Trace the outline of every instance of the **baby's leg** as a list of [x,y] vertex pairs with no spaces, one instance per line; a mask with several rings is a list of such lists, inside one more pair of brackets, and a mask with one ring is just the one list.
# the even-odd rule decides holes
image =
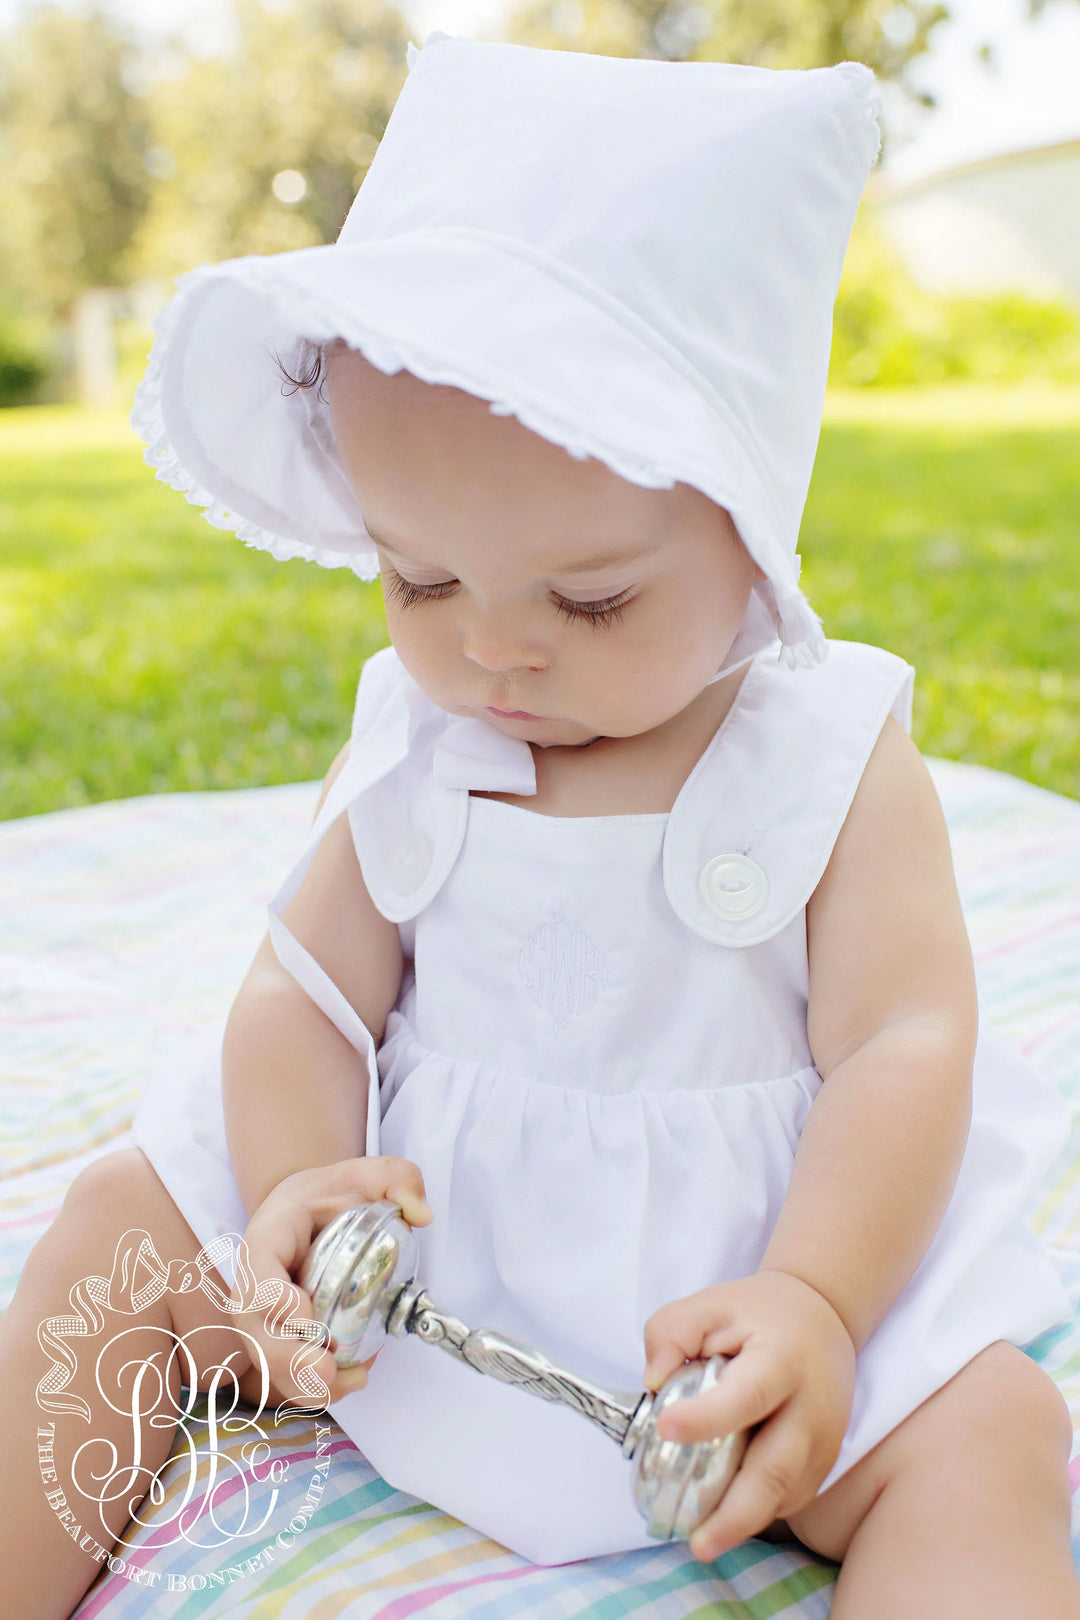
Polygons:
[[[90,1466],[100,1469],[108,1440],[117,1445],[117,1469],[125,1469],[133,1460],[132,1421],[109,1407],[94,1382],[98,1350],[116,1334],[131,1330],[106,1356],[99,1377],[104,1388],[123,1363],[157,1353],[156,1365],[163,1366],[169,1350],[162,1329],[182,1335],[205,1325],[191,1345],[199,1370],[198,1388],[205,1387],[204,1372],[236,1351],[232,1364],[240,1374],[252,1365],[245,1343],[202,1290],[163,1294],[138,1317],[106,1309],[102,1334],[88,1339],[68,1338],[78,1357],[78,1368],[62,1395],[81,1395],[91,1409],[91,1420],[51,1414],[38,1405],[35,1388],[49,1366],[37,1340],[38,1324],[48,1317],[73,1314],[68,1293],[75,1282],[89,1275],[111,1276],[117,1241],[129,1227],[146,1229],[163,1263],[196,1257],[201,1246],[140,1148],[118,1151],[94,1161],[76,1177],[54,1222],[31,1251],[12,1302],[0,1322],[0,1567],[3,1571],[2,1615],[48,1620],[68,1616],[99,1572],[103,1562],[70,1538],[48,1502],[38,1466],[39,1427],[55,1421],[55,1465],[59,1489],[70,1479],[72,1451],[88,1440],[98,1441]],[[66,1490],[76,1521],[110,1552],[173,1444],[175,1423],[151,1427],[152,1407],[141,1423],[141,1469],[135,1484],[103,1508]],[[180,1369],[174,1357],[169,1395],[160,1399],[157,1410],[174,1414],[179,1395]],[[137,1289],[151,1277],[140,1265],[135,1283]]]
[[1020,1350],[999,1341],[980,1353],[823,1495],[788,1519],[792,1530],[811,1549],[842,1563],[832,1615],[838,1620],[952,1620],[968,1615],[988,1620],[1080,1620],[1080,1585],[1070,1553],[1070,1497],[1067,1468],[1072,1432],[1068,1411],[1052,1380]]

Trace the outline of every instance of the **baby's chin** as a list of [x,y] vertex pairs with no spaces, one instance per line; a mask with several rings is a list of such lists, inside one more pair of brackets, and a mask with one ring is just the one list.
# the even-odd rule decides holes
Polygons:
[[541,720],[516,720],[485,714],[480,717],[505,735],[515,737],[535,747],[585,747],[601,739],[605,734],[578,722],[563,719]]
[[560,747],[585,748],[596,742],[606,740],[603,733],[595,733],[579,740],[578,739],[562,741],[545,741],[538,739],[529,739],[533,746],[545,748],[556,746]]

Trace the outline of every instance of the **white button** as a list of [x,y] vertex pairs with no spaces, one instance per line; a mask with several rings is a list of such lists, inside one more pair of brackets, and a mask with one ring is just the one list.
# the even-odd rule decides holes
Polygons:
[[422,831],[411,829],[403,834],[394,845],[388,857],[389,876],[395,888],[403,894],[411,894],[419,888],[429,872],[433,857],[433,848],[430,840]]
[[726,921],[741,921],[756,915],[764,905],[768,890],[767,878],[762,868],[749,857],[734,852],[713,857],[702,870],[699,880],[699,890],[705,902],[716,915]]

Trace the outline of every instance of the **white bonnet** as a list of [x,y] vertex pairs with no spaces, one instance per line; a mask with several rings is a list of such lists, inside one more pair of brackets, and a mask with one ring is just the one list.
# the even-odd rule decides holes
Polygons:
[[578,457],[594,456],[634,483],[661,488],[685,481],[727,508],[766,579],[757,584],[741,637],[746,653],[780,636],[789,664],[814,664],[825,654],[820,622],[798,586],[797,538],[818,439],[837,284],[860,195],[879,148],[875,76],[858,62],[810,70],[777,70],[721,63],[628,59],[463,39],[436,32],[408,53],[409,72],[374,160],[335,244],[204,265],[178,278],[176,295],[154,321],[155,339],[131,417],[159,478],[207,510],[207,521],[280,558],[301,557],[374,579],[379,561],[336,451],[327,405],[315,388],[288,390],[274,357],[296,376],[309,343],[341,337],[379,368],[470,391]]

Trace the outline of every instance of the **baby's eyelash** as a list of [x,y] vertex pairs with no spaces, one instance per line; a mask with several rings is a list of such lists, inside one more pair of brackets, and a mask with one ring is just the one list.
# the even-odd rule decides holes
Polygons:
[[[595,626],[607,627],[617,622],[632,599],[632,595],[625,591],[620,596],[598,602],[578,602],[556,596],[555,604],[558,612],[570,621],[584,620]],[[401,608],[409,608],[423,601],[444,598],[456,588],[457,581],[449,581],[428,585],[420,585],[404,579],[396,570],[388,569],[385,576],[388,594]]]
[[456,586],[456,581],[441,582],[436,584],[423,586],[404,579],[396,570],[390,569],[385,576],[388,593],[402,608],[411,607],[424,600],[440,598],[450,593]]
[[556,604],[558,612],[569,620],[585,620],[594,626],[608,627],[619,620],[632,599],[630,593],[623,593],[618,597],[596,602],[577,602],[557,597]]

